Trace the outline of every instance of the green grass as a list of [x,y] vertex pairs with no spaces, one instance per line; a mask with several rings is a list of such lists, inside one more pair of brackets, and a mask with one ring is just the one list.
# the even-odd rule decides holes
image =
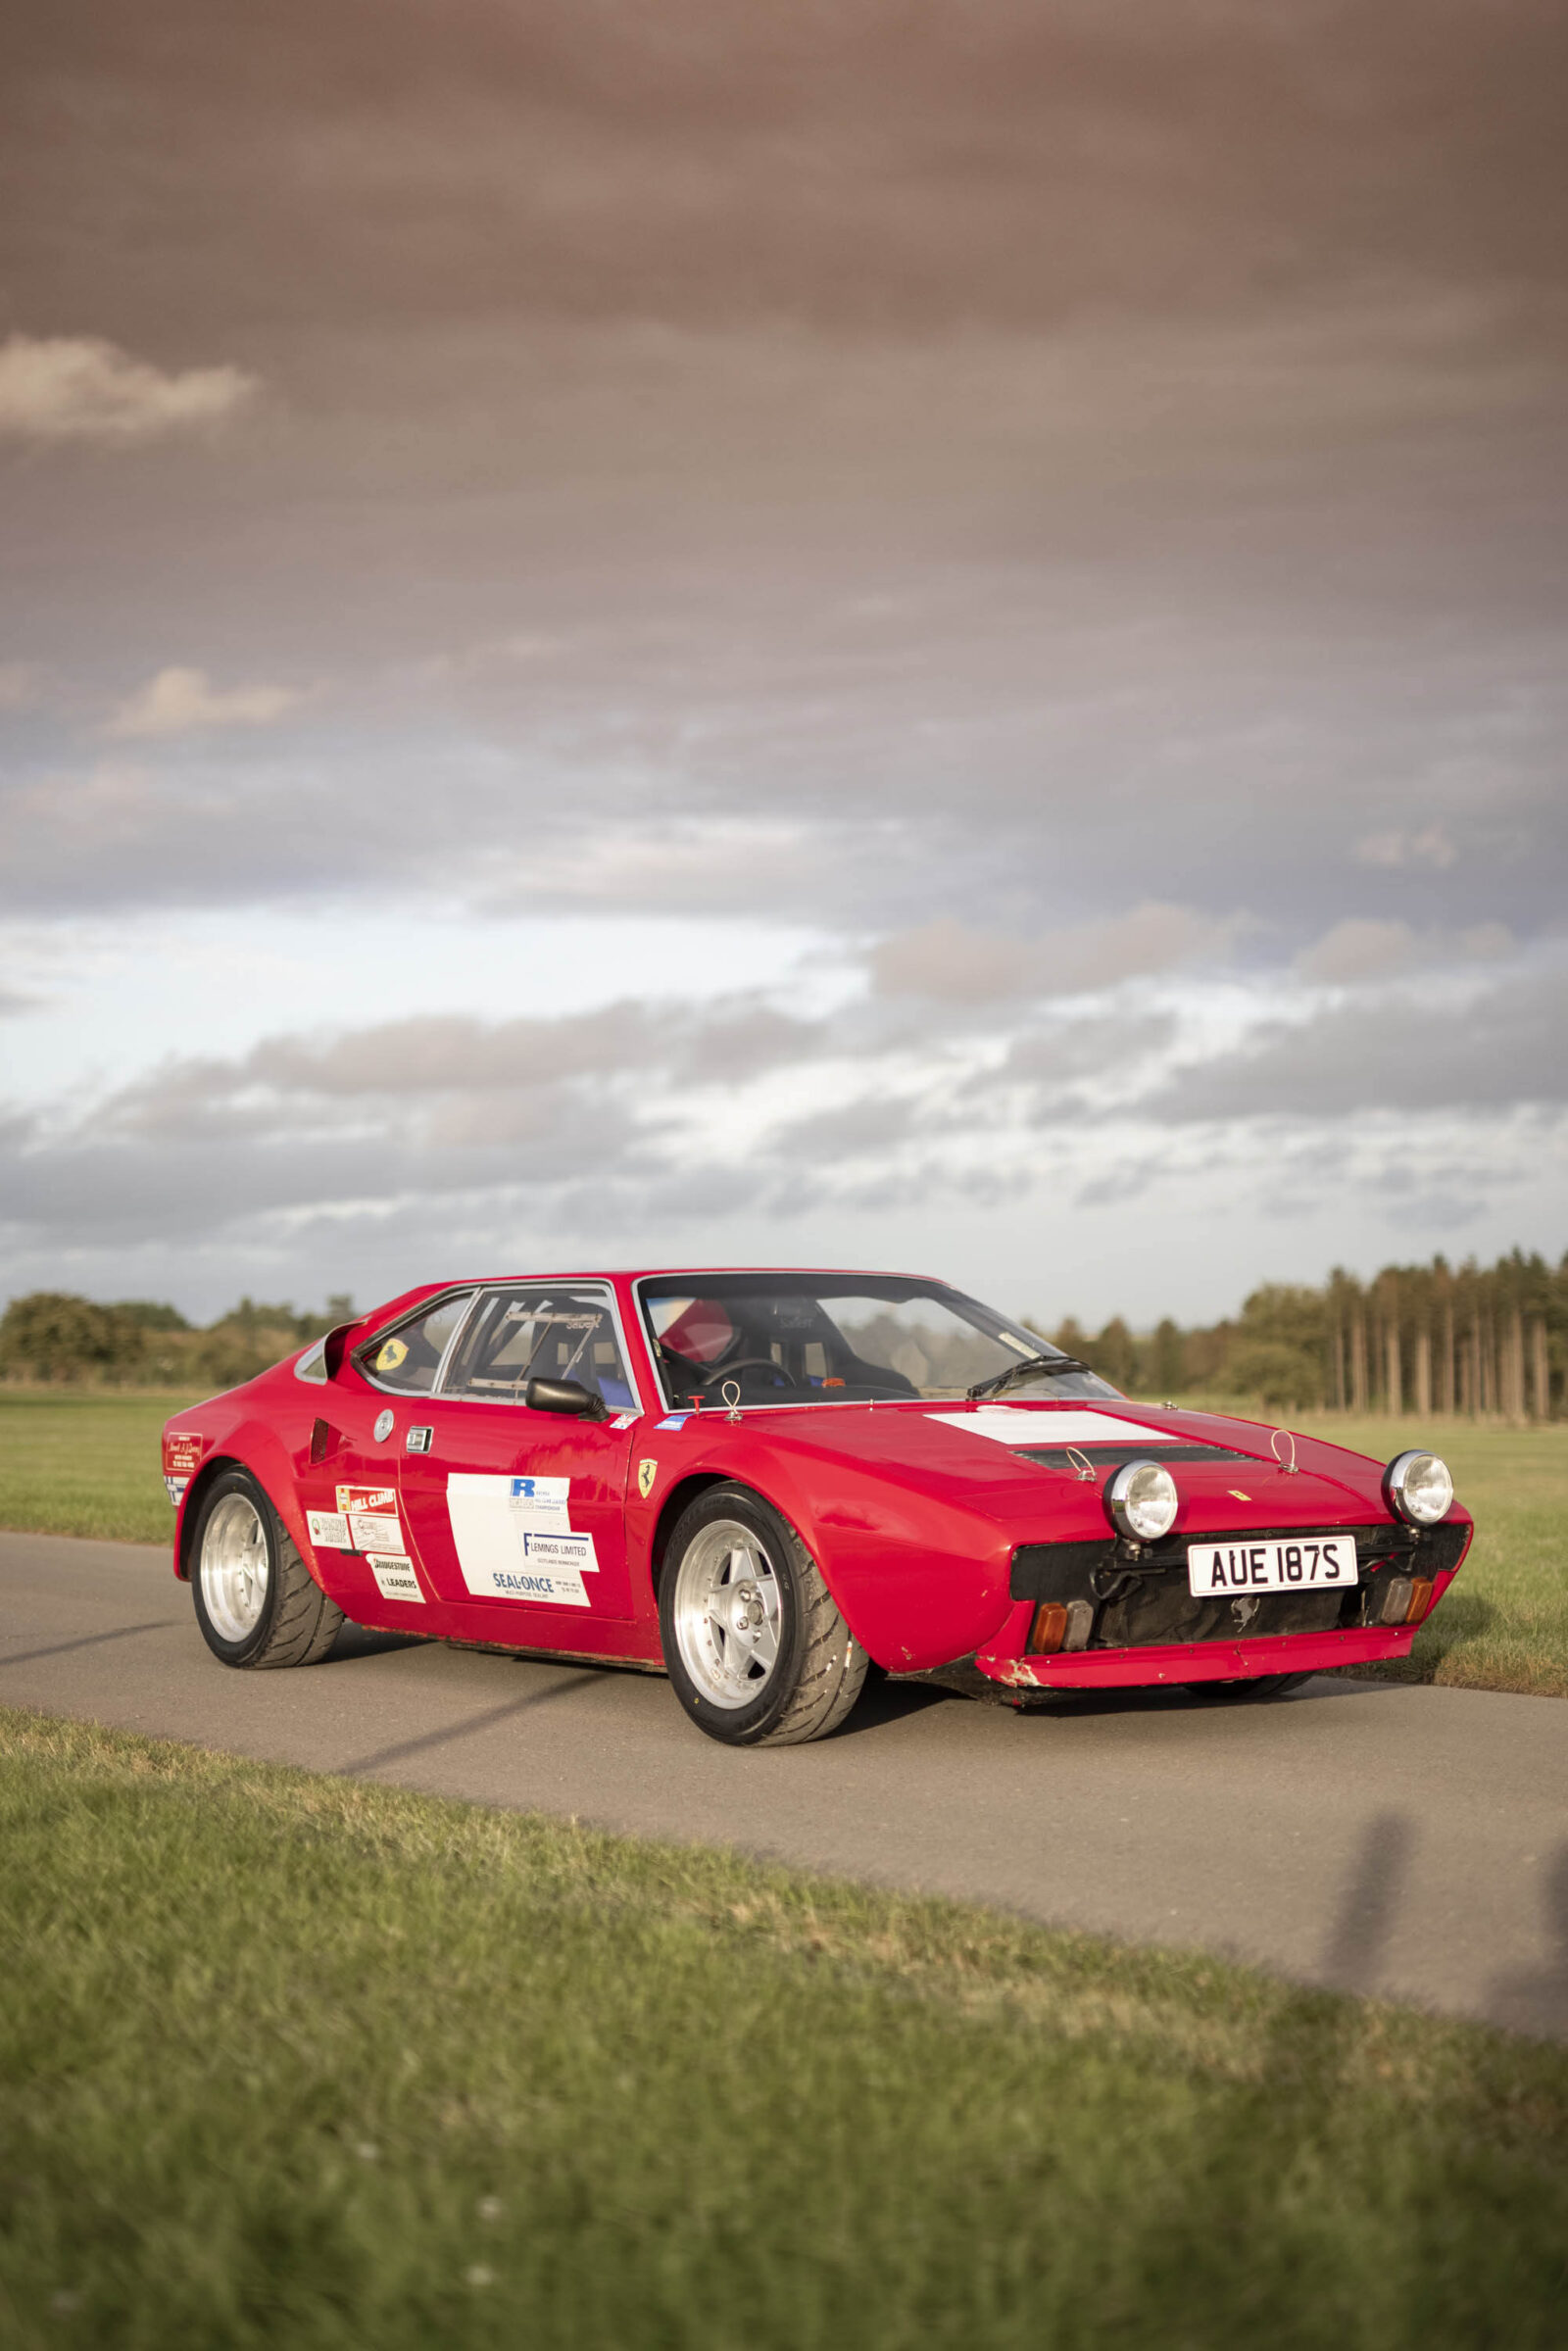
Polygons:
[[[1460,1420],[1426,1422],[1327,1418],[1295,1424],[1383,1460],[1418,1439],[1438,1445],[1454,1470],[1459,1495],[1478,1520],[1478,1534],[1463,1571],[1433,1623],[1419,1632],[1410,1660],[1382,1670],[1396,1678],[1568,1697],[1568,1425],[1517,1430]],[[172,1515],[160,1477],[158,1439],[163,1422],[190,1399],[183,1396],[0,1389],[0,1526],[166,1543],[172,1533]]]
[[653,2346],[801,2351],[816,2346],[1321,2346],[1338,2351],[1561,2343],[1568,2328],[1568,2052],[1384,2006],[1296,1989],[1210,1960],[1129,1951],[957,1906],[816,1882],[711,1851],[674,1849],[8,1712],[0,1714],[0,2337],[19,2351],[59,2343],[199,2351],[230,2346]]
[[1476,1519],[1477,1533],[1460,1574],[1431,1623],[1418,1631],[1409,1661],[1362,1670],[1395,1679],[1568,1697],[1568,1425],[1515,1429],[1455,1419],[1415,1424],[1410,1420],[1324,1418],[1296,1425],[1384,1460],[1417,1442],[1440,1451],[1453,1472],[1458,1497]]
[[160,1434],[165,1421],[193,1398],[181,1392],[119,1394],[102,1390],[0,1389],[0,1526],[27,1531],[163,1543],[172,1541],[173,1516],[161,1476]]

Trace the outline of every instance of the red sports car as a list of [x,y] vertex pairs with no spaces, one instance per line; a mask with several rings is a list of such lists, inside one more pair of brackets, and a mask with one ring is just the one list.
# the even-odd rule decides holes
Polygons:
[[1440,1459],[1412,1449],[1384,1466],[1333,1445],[1232,1417],[1129,1402],[1084,1365],[990,1308],[933,1279],[854,1272],[682,1270],[444,1283],[413,1290],[240,1387],[177,1416],[164,1432],[164,1473],[176,1509],[175,1573],[190,1582],[201,1632],[225,1664],[270,1668],[320,1659],[341,1621],[488,1647],[663,1670],[698,1727],[730,1744],[804,1742],[834,1730],[854,1706],[869,1666],[1020,1703],[1032,1694],[1143,1684],[1230,1686],[1238,1694],[1274,1695],[1316,1670],[1401,1656],[1459,1566],[1474,1529]]

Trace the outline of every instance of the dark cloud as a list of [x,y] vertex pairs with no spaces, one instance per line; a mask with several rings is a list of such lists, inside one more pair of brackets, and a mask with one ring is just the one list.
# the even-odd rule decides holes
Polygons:
[[185,335],[194,297],[229,326],[342,313],[445,317],[516,307],[578,318],[791,316],[854,332],[969,320],[1034,322],[1073,304],[1210,302],[1357,269],[1371,280],[1411,273],[1513,285],[1556,278],[1568,28],[1552,0],[1393,0],[1381,10],[1192,0],[1141,15],[1077,1],[994,0],[975,12],[888,0],[826,0],[779,16],[717,0],[678,0],[652,13],[619,0],[333,0],[325,8],[289,0],[260,16],[233,0],[159,0],[130,12],[98,0],[30,10],[13,40],[5,142],[33,194],[7,257],[21,295],[77,315],[111,306],[108,332],[164,318]]
[[1244,1048],[1179,1073],[1144,1102],[1149,1114],[1176,1120],[1240,1119],[1279,1116],[1312,1119],[1364,1110],[1423,1113],[1440,1108],[1494,1109],[1518,1102],[1560,1103],[1568,1100],[1568,983],[1560,963],[1458,1002],[1396,996],[1338,1004],[1303,1021],[1267,1023]]

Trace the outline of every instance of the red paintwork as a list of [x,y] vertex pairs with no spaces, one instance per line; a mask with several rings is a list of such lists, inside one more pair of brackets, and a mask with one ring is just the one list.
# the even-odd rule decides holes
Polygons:
[[[1099,1486],[1022,1459],[1004,1445],[937,1417],[975,1410],[947,1400],[746,1407],[737,1419],[707,1408],[676,1429],[658,1426],[665,1417],[631,1288],[643,1273],[550,1275],[612,1285],[643,1413],[629,1430],[461,1399],[393,1397],[367,1382],[348,1358],[326,1386],[297,1380],[291,1357],[246,1384],[174,1416],[164,1433],[166,1476],[189,1478],[176,1507],[175,1573],[184,1577],[191,1504],[217,1464],[242,1462],[259,1479],[317,1580],[353,1620],[367,1626],[527,1650],[659,1666],[657,1549],[692,1480],[737,1479],[764,1496],[795,1526],[819,1565],[857,1640],[892,1672],[928,1672],[966,1658],[1004,1688],[1063,1690],[1320,1670],[1407,1654],[1413,1629],[1363,1629],[1024,1658],[1033,1605],[1009,1597],[1010,1554],[1020,1543],[1104,1540],[1108,1532]],[[1174,1535],[1394,1523],[1381,1495],[1382,1464],[1313,1438],[1296,1437],[1297,1475],[1272,1457],[1268,1424],[1126,1402],[1007,1403],[1027,1444],[1049,1445],[1054,1414],[1099,1409],[1148,1429],[1152,1442],[1212,1442],[1250,1456],[1245,1461],[1180,1462],[1173,1468],[1183,1502]],[[572,1511],[586,1510],[602,1562],[590,1609],[474,1599],[460,1580],[444,1509],[444,1474],[453,1470],[572,1477]],[[362,1554],[311,1545],[306,1511],[331,1509],[339,1485],[399,1485],[426,1601],[384,1599]],[[360,1319],[350,1347],[446,1289],[447,1282],[419,1286]],[[403,1436],[412,1423],[435,1428],[429,1454],[406,1453]],[[312,1432],[319,1417],[331,1431],[327,1457],[312,1464]],[[652,1455],[659,1467],[648,1496],[639,1494],[636,1465]],[[393,1433],[377,1444],[372,1424],[391,1405]],[[1452,1576],[1437,1579],[1434,1607]],[[1450,1519],[1472,1526],[1456,1503]]]

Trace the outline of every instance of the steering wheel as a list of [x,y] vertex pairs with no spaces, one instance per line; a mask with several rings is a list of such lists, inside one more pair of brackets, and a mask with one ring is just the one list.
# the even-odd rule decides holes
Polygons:
[[774,1385],[793,1386],[793,1382],[771,1356],[755,1355],[713,1367],[706,1373],[704,1385],[718,1383],[750,1370],[765,1370],[771,1377]]

